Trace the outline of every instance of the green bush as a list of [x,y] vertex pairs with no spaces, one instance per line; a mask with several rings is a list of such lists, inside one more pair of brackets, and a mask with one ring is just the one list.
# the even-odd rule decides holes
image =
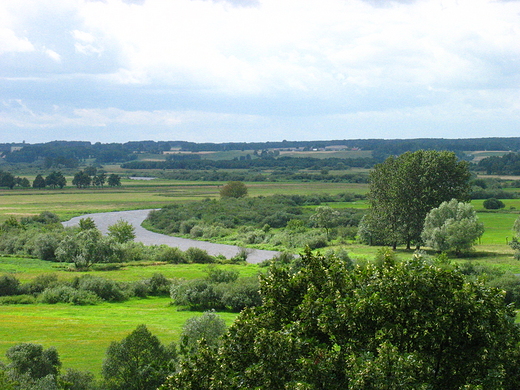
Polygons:
[[190,247],[185,251],[185,255],[188,262],[189,263],[201,263],[205,264],[210,263],[214,263],[215,259],[210,255],[209,255],[207,251],[199,248],[194,247]]
[[52,304],[61,303],[68,303],[76,305],[91,305],[99,303],[101,300],[95,293],[84,290],[78,290],[69,286],[62,285],[57,287],[49,288],[42,292],[38,297],[38,301],[42,303]]
[[483,203],[484,208],[487,209],[501,209],[505,207],[505,205],[501,200],[494,198],[488,198],[490,199],[486,199]]
[[175,264],[179,264],[187,262],[185,254],[179,248],[175,247],[169,247],[164,245],[158,248],[155,255],[154,260],[160,262],[165,262]]
[[208,269],[208,275],[206,278],[209,282],[214,283],[230,283],[234,282],[238,279],[239,275],[238,270],[230,270],[221,268],[213,267],[213,266]]
[[20,282],[15,276],[6,274],[1,276],[0,277],[0,296],[9,296],[16,295],[19,293],[20,289]]
[[222,300],[223,291],[217,288],[215,284],[205,280],[198,279],[179,283],[174,283],[171,288],[170,295],[174,303],[179,306],[184,306],[191,310],[197,310],[220,309],[224,308]]
[[235,312],[239,312],[247,307],[259,306],[262,302],[259,290],[260,290],[258,277],[251,277],[249,278],[241,278],[234,282],[221,287],[223,289],[222,300],[223,305]]
[[119,285],[115,281],[99,277],[88,275],[84,275],[74,280],[73,284],[78,290],[89,291],[95,294],[100,298],[106,301],[113,302],[118,302],[126,300],[127,296]]
[[31,282],[21,285],[21,292],[27,294],[31,294],[36,295],[42,292],[48,288],[55,287],[59,284],[57,274],[41,274],[35,277]]
[[1,296],[0,299],[0,305],[22,304],[34,304],[36,303],[36,299],[33,295],[23,294],[23,295]]
[[144,281],[148,289],[149,294],[154,296],[169,295],[171,285],[171,281],[166,278],[163,274],[159,273],[154,273],[151,278]]

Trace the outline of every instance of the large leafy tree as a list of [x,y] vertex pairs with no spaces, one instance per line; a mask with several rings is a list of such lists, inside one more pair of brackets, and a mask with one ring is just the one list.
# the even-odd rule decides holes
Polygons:
[[421,234],[425,217],[430,210],[439,206],[442,202],[454,199],[461,201],[468,200],[470,188],[469,182],[470,174],[467,162],[458,160],[454,152],[420,150],[415,152],[408,152],[396,157],[390,157],[381,164],[376,165],[370,176],[370,188],[368,196],[370,204],[370,213],[368,219],[368,226],[379,231],[377,235],[385,237],[385,243],[391,245],[395,248],[398,244],[404,243],[408,249],[414,244],[419,247],[421,243]]
[[239,181],[228,181],[220,190],[220,196],[223,198],[239,198],[247,196],[248,191],[246,186],[243,182]]
[[248,389],[257,388],[280,389],[417,389],[446,390],[468,388],[514,389],[519,385],[517,375],[519,330],[514,321],[514,309],[505,304],[502,291],[469,281],[457,270],[417,256],[408,261],[397,263],[388,255],[377,265],[368,265],[350,270],[349,264],[332,256],[325,257],[308,252],[301,257],[298,269],[275,265],[262,280],[263,305],[243,311],[228,331],[219,349],[202,348],[181,366],[180,371],[166,382],[162,389]]

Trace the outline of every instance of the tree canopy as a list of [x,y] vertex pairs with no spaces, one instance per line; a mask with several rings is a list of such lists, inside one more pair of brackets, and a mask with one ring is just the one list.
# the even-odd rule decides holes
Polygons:
[[398,244],[405,243],[408,249],[413,245],[421,246],[421,234],[425,217],[431,209],[437,207],[444,201],[455,199],[462,201],[468,200],[470,188],[469,182],[470,174],[467,162],[458,160],[453,152],[445,152],[420,150],[412,153],[408,152],[396,157],[389,157],[384,163],[378,164],[370,174],[370,189],[368,195],[370,207],[367,223],[374,232],[375,236],[383,237],[383,244],[391,245],[395,248]]
[[298,266],[273,265],[261,281],[262,305],[242,311],[225,336],[219,349],[202,348],[190,359],[182,364],[179,372],[168,379],[162,389],[250,389],[254,388],[287,389],[419,389],[447,390],[469,388],[518,389],[518,375],[515,367],[518,357],[517,345],[520,335],[513,308],[505,304],[503,291],[487,287],[477,282],[468,282],[458,270],[417,255],[409,261],[397,263],[389,256],[383,256],[379,265],[356,266],[352,271],[349,264],[333,256],[312,255],[309,250],[301,258]]

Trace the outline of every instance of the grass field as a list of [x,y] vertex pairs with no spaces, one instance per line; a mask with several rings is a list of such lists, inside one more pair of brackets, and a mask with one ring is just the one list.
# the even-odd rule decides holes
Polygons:
[[[149,298],[145,299],[134,299],[121,303],[105,303],[93,306],[74,306],[65,304],[47,305],[48,304],[2,306],[0,317],[0,355],[5,356],[6,350],[17,343],[28,342],[40,344],[47,348],[53,346],[58,350],[64,369],[71,368],[91,371],[99,375],[105,351],[112,341],[123,339],[140,324],[146,324],[150,331],[166,344],[178,341],[183,324],[188,318],[201,314],[200,312],[180,311],[174,306],[169,306],[170,298]],[[229,326],[237,315],[233,313],[219,313]]]
[[[75,306],[64,304],[51,305],[47,304],[13,305],[2,306],[0,314],[0,356],[5,356],[6,349],[18,343],[27,342],[41,344],[46,348],[53,346],[57,348],[65,368],[73,368],[92,371],[99,375],[104,354],[111,341],[120,340],[130,333],[138,325],[144,323],[163,343],[178,342],[183,323],[190,317],[201,314],[200,312],[178,311],[176,307],[170,305],[171,299],[152,297],[144,299],[134,298],[124,303],[104,303],[93,306]],[[164,265],[130,266],[114,271],[90,271],[89,274],[119,281],[134,281],[150,277],[158,271],[168,278],[180,278],[189,279],[205,277],[210,266],[201,264],[184,264],[180,265]],[[66,271],[60,264],[35,259],[0,257],[0,274],[7,273],[15,275],[21,282],[26,282],[43,273],[52,273],[57,275],[59,280],[67,280],[86,273]],[[257,265],[227,265],[226,267],[238,270],[241,276],[250,276],[257,275],[260,269]],[[230,325],[237,314],[224,312],[218,314]]]

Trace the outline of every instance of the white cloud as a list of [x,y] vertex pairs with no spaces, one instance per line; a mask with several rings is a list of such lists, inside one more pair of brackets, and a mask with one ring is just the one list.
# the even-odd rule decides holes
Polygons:
[[[66,123],[76,126],[151,126],[164,135],[170,126],[185,129],[187,137],[206,136],[213,129],[228,129],[220,134],[243,136],[246,131],[272,136],[288,131],[297,132],[294,136],[284,134],[283,138],[298,139],[298,129],[325,128],[338,132],[345,126],[386,129],[401,137],[400,123],[416,130],[409,133],[426,137],[436,127],[488,130],[492,121],[510,131],[518,117],[520,76],[520,2],[485,0],[440,1],[436,0],[397,1],[363,0],[259,0],[255,1],[205,0],[103,0],[51,0],[44,5],[36,0],[21,0],[0,4],[0,77],[1,99],[30,101],[38,119],[13,115],[19,125],[59,127]],[[206,130],[193,134],[189,133],[197,124]],[[59,112],[48,110],[52,104],[60,106]]]

